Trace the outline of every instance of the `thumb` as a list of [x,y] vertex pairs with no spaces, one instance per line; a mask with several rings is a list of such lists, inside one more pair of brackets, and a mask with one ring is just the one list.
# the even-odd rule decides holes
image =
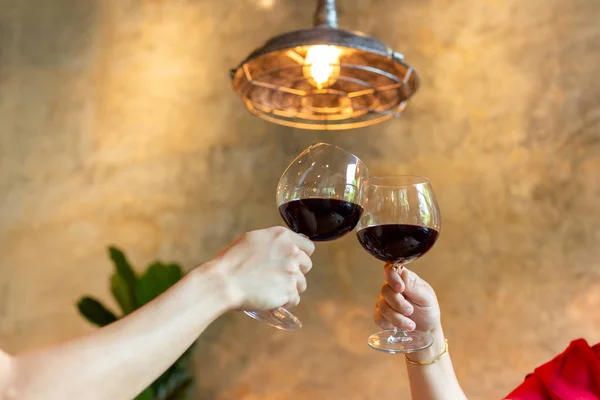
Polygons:
[[404,286],[404,290],[402,293],[408,301],[416,305],[426,307],[434,305],[437,303],[436,295],[432,287],[415,273],[407,268],[402,268],[400,273]]

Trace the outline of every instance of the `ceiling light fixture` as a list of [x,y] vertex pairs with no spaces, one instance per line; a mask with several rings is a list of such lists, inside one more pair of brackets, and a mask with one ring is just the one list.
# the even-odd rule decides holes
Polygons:
[[405,108],[407,101],[418,88],[419,80],[415,70],[403,60],[403,55],[394,51],[382,42],[363,33],[344,30],[338,28],[335,0],[318,0],[313,28],[286,33],[269,39],[264,45],[253,52],[237,67],[230,71],[233,88],[251,113],[273,123],[296,128],[318,130],[341,130],[370,126],[399,116]]

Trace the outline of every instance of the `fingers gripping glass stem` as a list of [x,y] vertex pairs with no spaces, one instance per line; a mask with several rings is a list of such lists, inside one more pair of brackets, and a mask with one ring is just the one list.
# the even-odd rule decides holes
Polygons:
[[[399,353],[411,353],[426,349],[433,344],[433,337],[428,333],[416,331],[408,332],[394,327],[393,330],[385,330],[371,335],[368,339],[368,346],[376,350],[392,354]],[[402,271],[403,266],[399,263],[395,263],[394,268],[398,271]]]

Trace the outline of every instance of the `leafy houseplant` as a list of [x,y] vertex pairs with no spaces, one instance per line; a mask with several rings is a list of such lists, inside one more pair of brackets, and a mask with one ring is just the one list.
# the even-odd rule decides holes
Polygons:
[[[108,251],[115,267],[115,271],[110,280],[111,293],[121,308],[122,316],[118,317],[101,303],[97,300],[88,296],[82,297],[77,304],[80,314],[93,324],[102,327],[110,324],[138,309],[157,297],[182,278],[183,272],[178,264],[167,264],[157,261],[149,265],[144,273],[138,276],[121,250],[111,246]],[[184,398],[185,394],[193,379],[190,369],[191,363],[191,346],[175,363],[134,400],[174,400]]]

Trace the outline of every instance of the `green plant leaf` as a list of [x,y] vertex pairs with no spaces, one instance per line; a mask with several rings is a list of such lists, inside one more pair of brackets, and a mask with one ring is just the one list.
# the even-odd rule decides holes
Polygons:
[[182,400],[189,399],[188,393],[188,389],[193,382],[192,378],[190,380],[181,385],[181,386],[174,391],[169,394],[164,400]]
[[152,385],[157,399],[171,399],[175,394],[189,385],[194,379],[192,372],[192,357],[194,346],[192,344],[181,357],[158,378]]
[[119,249],[110,245],[109,250],[110,257],[114,264],[116,272],[111,278],[111,291],[121,308],[124,314],[126,315],[138,308],[135,299],[135,288],[137,279],[134,270],[127,260],[125,254]]
[[134,400],[153,400],[154,398],[154,390],[150,387],[149,387],[137,396]]
[[111,292],[119,305],[124,315],[126,315],[130,313],[136,309],[134,301],[134,293],[131,292],[128,287],[121,275],[114,273],[111,278]]
[[183,275],[181,267],[176,264],[164,264],[159,261],[156,261],[148,267],[146,271],[137,281],[135,288],[135,296],[136,304],[140,307],[154,299],[180,280]]
[[128,261],[123,251],[114,246],[109,246],[109,254],[114,264],[117,271],[125,280],[127,282],[133,286],[136,280],[136,276],[132,266]]
[[167,380],[163,381],[159,384],[152,386],[155,392],[155,396],[157,400],[164,400],[172,398],[186,389],[193,381],[193,377],[189,371],[178,369],[170,373]]
[[113,322],[117,320],[117,317],[96,299],[89,297],[82,297],[77,304],[78,309],[80,314],[91,323],[101,327],[108,325]]

